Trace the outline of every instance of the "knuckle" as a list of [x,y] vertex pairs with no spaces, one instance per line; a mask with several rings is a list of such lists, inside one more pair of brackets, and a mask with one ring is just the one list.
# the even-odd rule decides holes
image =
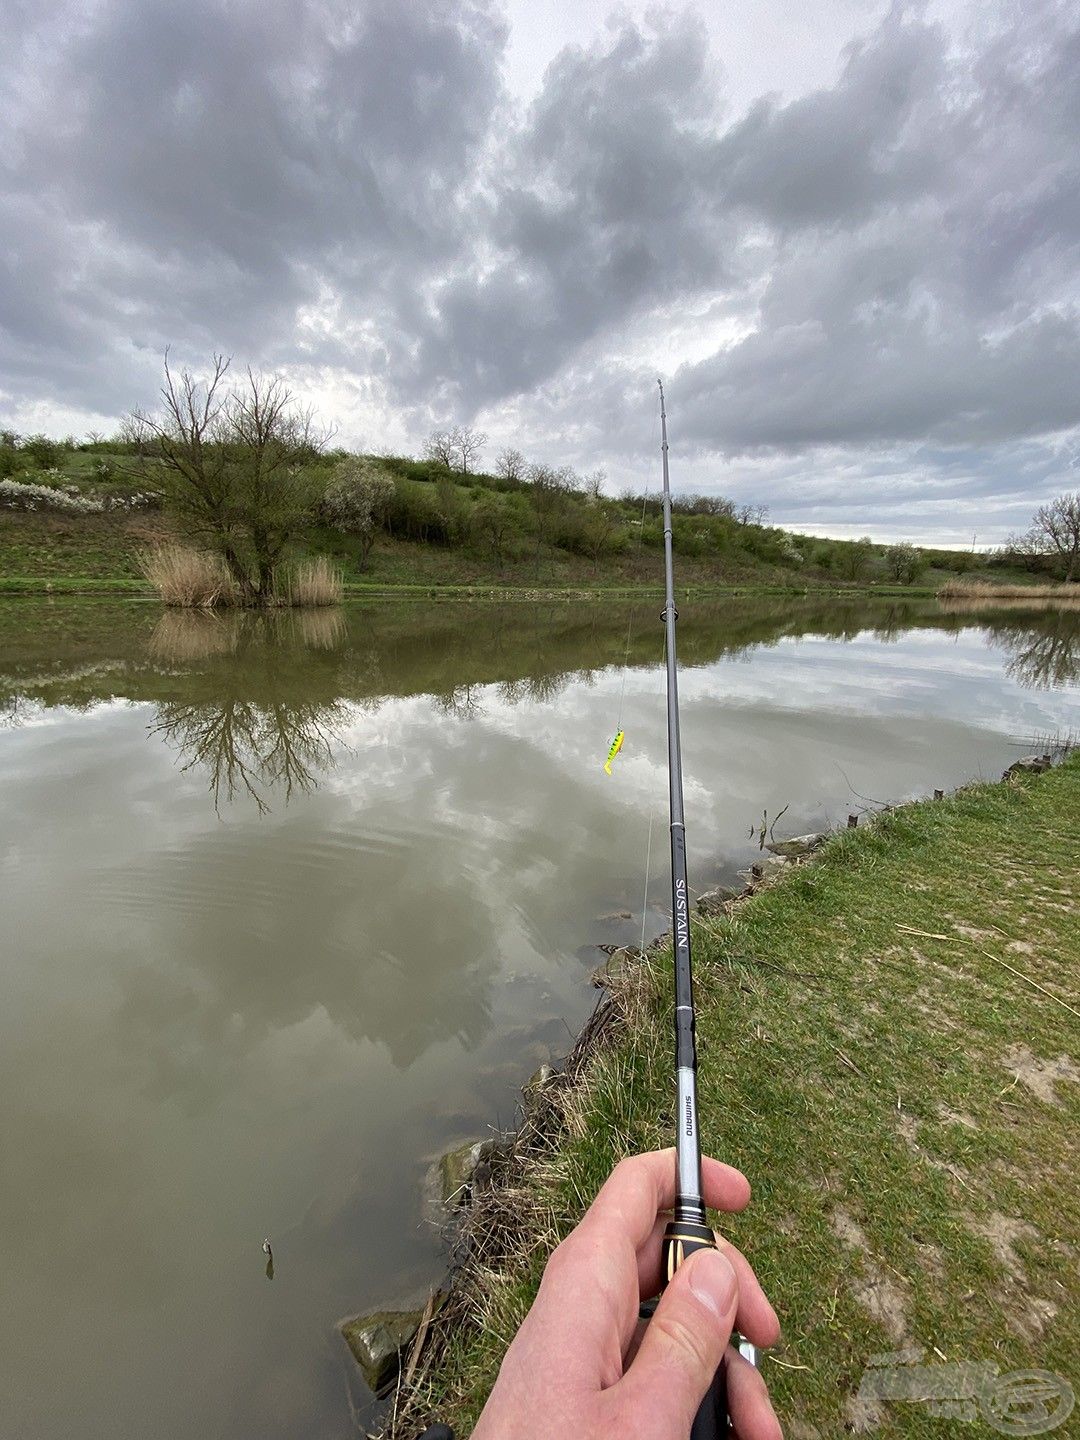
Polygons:
[[704,1369],[708,1365],[712,1348],[709,1337],[700,1323],[693,1323],[690,1317],[679,1313],[662,1313],[658,1310],[651,1322],[651,1328],[659,1337],[666,1351],[678,1361],[695,1369]]

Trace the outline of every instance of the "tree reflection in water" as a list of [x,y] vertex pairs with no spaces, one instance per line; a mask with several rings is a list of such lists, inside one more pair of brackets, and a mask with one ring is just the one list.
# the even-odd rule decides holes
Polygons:
[[1005,666],[1006,673],[1026,688],[1045,690],[1061,688],[1080,682],[1080,613],[1072,610],[1062,610],[1041,615],[1037,621],[1030,615],[1012,625],[999,623],[994,628],[994,635],[1004,646],[1010,657]]
[[156,662],[184,667],[183,695],[159,702],[157,720],[147,729],[181,751],[183,769],[206,768],[216,806],[246,792],[263,814],[269,810],[268,792],[280,789],[287,804],[294,792],[314,789],[320,774],[332,768],[349,706],[339,695],[337,665],[322,666],[319,659],[340,646],[348,631],[341,611],[322,610],[264,614],[236,612],[223,615],[168,610],[154,629],[148,648]]

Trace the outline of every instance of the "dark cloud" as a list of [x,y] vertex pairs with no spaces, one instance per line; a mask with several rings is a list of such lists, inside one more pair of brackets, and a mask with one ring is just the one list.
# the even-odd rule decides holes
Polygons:
[[77,356],[85,371],[81,390],[59,365],[54,394],[104,408],[124,409],[133,398],[93,370],[128,347],[157,356],[170,340],[187,349],[235,348],[264,360],[291,355],[297,311],[331,287],[361,316],[394,314],[398,293],[413,289],[416,275],[452,261],[468,243],[462,218],[501,98],[499,67],[505,24],[482,0],[453,0],[421,6],[285,3],[271,5],[200,0],[179,7],[164,0],[109,0],[89,13],[77,5],[23,16],[22,43],[8,50],[21,75],[36,61],[37,73],[4,138],[3,203],[9,247],[1,314],[7,387],[43,383],[38,355]]
[[701,22],[691,12],[612,21],[602,40],[559,54],[529,108],[518,108],[501,81],[507,26],[495,0],[348,3],[107,0],[91,8],[67,2],[5,11],[5,110],[0,122],[0,364],[5,394],[115,414],[152,395],[165,343],[195,357],[219,346],[257,362],[369,383],[414,427],[479,415],[493,433],[513,423],[519,443],[562,447],[561,459],[615,461],[641,438],[629,417],[676,332],[696,358],[671,377],[681,442],[696,455],[695,483],[711,484],[710,455],[759,486],[793,469],[803,476],[807,510],[834,514],[808,477],[827,463],[837,486],[851,467],[887,482],[902,450],[914,484],[956,479],[949,455],[970,459],[966,493],[1002,497],[1005,452],[1042,444],[1041,460],[1013,477],[1017,495],[1055,482],[1060,452],[1048,441],[1080,423],[1077,267],[1080,224],[1080,18],[1068,0],[979,7],[972,39],[899,0],[875,30],[847,47],[834,84],[787,101],[767,95],[731,118]]

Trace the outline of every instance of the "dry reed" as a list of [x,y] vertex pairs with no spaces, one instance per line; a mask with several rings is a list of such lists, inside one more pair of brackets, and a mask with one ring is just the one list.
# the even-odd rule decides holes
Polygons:
[[340,571],[323,555],[299,562],[291,578],[289,586],[289,605],[304,607],[339,605],[343,598],[343,579]]
[[220,557],[173,542],[150,547],[139,552],[136,558],[139,568],[167,606],[204,609],[237,604],[238,590],[224,562]]
[[986,600],[990,599],[1045,600],[1061,600],[1072,601],[1080,598],[1080,586],[1065,584],[1012,584],[952,579],[945,582],[937,591],[938,598],[949,600]]

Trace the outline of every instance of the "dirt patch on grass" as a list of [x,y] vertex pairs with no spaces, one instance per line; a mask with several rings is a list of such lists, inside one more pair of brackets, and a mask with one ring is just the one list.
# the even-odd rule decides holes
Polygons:
[[898,1119],[898,1128],[902,1137],[910,1148],[929,1167],[948,1174],[966,1189],[970,1189],[968,1173],[961,1167],[951,1162],[942,1160],[933,1155],[918,1141],[918,1123],[914,1117],[908,1114],[901,1114]]
[[966,1217],[970,1229],[988,1241],[1008,1280],[998,1299],[1007,1324],[1020,1337],[1029,1341],[1037,1339],[1058,1313],[1058,1306],[1047,1298],[1028,1293],[1029,1277],[1016,1249],[1018,1241],[1041,1241],[1042,1237],[1036,1228],[1024,1220],[995,1211],[985,1217]]
[[1002,1266],[1013,1278],[1026,1279],[1026,1273],[1015,1250],[1016,1241],[1023,1239],[1039,1239],[1038,1232],[1026,1221],[995,1212],[984,1219],[967,1218],[970,1228],[988,1240]]
[[980,1128],[977,1122],[969,1115],[954,1111],[942,1103],[937,1110],[943,1124],[958,1125],[969,1130],[976,1131]]
[[1051,1105],[1059,1105],[1061,1101],[1055,1087],[1059,1083],[1080,1081],[1080,1071],[1069,1056],[1061,1055],[1053,1059],[1043,1059],[1034,1055],[1027,1045],[1012,1045],[1001,1057],[1001,1064],[1010,1071],[1039,1098]]
[[856,1301],[876,1320],[895,1343],[903,1343],[908,1336],[907,1299],[900,1287],[875,1261],[868,1240],[861,1228],[843,1208],[835,1211],[831,1219],[833,1231],[843,1243],[861,1255],[863,1263],[863,1274],[852,1277],[850,1284],[851,1292]]

